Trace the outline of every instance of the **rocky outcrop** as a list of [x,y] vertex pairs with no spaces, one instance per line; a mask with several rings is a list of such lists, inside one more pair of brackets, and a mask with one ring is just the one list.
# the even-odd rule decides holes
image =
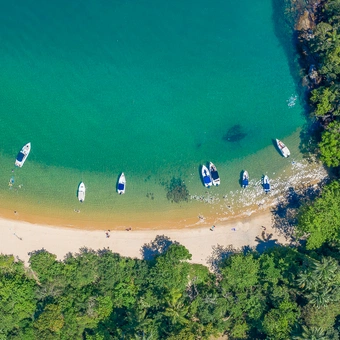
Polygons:
[[312,30],[315,26],[315,17],[314,13],[311,13],[307,10],[305,10],[298,20],[295,29],[298,31],[307,31]]

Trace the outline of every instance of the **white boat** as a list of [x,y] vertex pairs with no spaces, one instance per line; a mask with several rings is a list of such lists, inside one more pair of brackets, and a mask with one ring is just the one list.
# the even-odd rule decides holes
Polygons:
[[82,182],[81,182],[78,187],[78,191],[77,193],[78,199],[81,203],[84,202],[85,198],[85,190],[86,192],[85,184]]
[[266,174],[263,178],[263,188],[265,192],[266,193],[270,192],[270,185],[269,178]]
[[124,173],[122,173],[119,178],[118,182],[117,189],[118,194],[123,194],[125,193],[126,183],[126,179]]
[[245,170],[244,169],[242,176],[242,187],[245,188],[248,186],[249,182],[249,175],[247,171]]
[[281,141],[277,139],[276,140],[277,146],[281,153],[283,157],[289,157],[290,155],[290,151],[285,144]]
[[215,165],[211,162],[209,164],[209,169],[213,185],[217,186],[220,185],[220,178],[217,170]]
[[210,188],[211,184],[212,186],[212,181],[210,173],[208,169],[205,165],[203,165],[201,170],[202,172],[203,184],[204,182],[205,187]]
[[24,145],[18,154],[16,158],[15,165],[15,166],[22,167],[28,156],[30,152],[31,148],[31,143],[26,143],[28,144]]

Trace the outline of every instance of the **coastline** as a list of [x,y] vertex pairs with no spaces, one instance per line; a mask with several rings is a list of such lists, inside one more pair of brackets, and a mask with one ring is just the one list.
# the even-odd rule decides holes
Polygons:
[[208,225],[238,221],[263,212],[276,205],[279,201],[284,200],[288,192],[299,190],[318,183],[328,176],[322,164],[311,160],[295,160],[291,159],[280,173],[268,174],[271,182],[271,193],[264,194],[260,179],[251,179],[249,188],[231,191],[211,190],[207,190],[201,195],[192,195],[188,202],[177,204],[167,205],[163,210],[138,210],[132,205],[129,212],[123,211],[119,213],[113,209],[105,211],[101,210],[94,211],[85,206],[80,206],[80,213],[72,206],[65,206],[62,211],[57,207],[45,206],[24,200],[14,202],[1,198],[0,218],[16,222],[27,222],[33,224],[54,226],[86,230],[112,230],[123,231],[128,228],[135,230],[164,230],[193,229]]
[[58,227],[10,220],[0,218],[0,227],[2,238],[0,252],[4,254],[11,254],[27,263],[30,252],[44,249],[56,255],[60,261],[68,252],[77,253],[81,247],[96,250],[107,248],[123,256],[142,258],[141,250],[144,245],[149,244],[159,235],[163,235],[187,247],[192,256],[192,262],[201,264],[208,265],[226,249],[239,249],[245,246],[254,247],[258,246],[263,238],[264,226],[266,235],[273,234],[271,242],[285,243],[285,238],[272,228],[272,213],[268,209],[265,212],[233,221],[216,224],[214,230],[210,231],[211,225],[201,224],[200,228],[175,230],[152,230],[110,231],[110,238],[106,237],[105,231],[99,230],[83,230]]

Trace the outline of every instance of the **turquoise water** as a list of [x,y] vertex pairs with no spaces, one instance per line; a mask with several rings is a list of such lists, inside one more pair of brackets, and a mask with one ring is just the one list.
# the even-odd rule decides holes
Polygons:
[[[180,177],[185,180],[191,194],[202,194],[205,190],[199,178],[199,165],[210,160],[223,170],[221,190],[226,191],[237,188],[240,168],[247,158],[272,143],[272,138],[286,138],[304,123],[298,101],[295,107],[288,108],[286,100],[297,91],[285,52],[289,44],[289,35],[285,46],[276,38],[271,1],[256,2],[248,0],[230,5],[224,1],[179,1],[163,2],[152,0],[135,2],[119,1],[19,1],[5,4],[0,14],[1,71],[0,112],[2,198],[12,197],[12,209],[19,202],[44,204],[44,209],[72,209],[78,204],[75,193],[78,184],[82,179],[88,187],[86,200],[82,208],[89,211],[104,210],[113,216],[123,214],[127,224],[135,212],[155,213],[177,210],[179,214],[186,209],[185,205],[175,206],[166,200],[164,184],[174,177]],[[29,140],[32,144],[32,151],[24,167],[14,171],[15,185],[21,184],[25,190],[9,191],[8,182],[16,153]],[[223,140],[223,136],[234,124],[239,124],[246,135],[244,139],[234,143]],[[262,159],[252,165],[260,175],[262,168],[275,169],[285,166],[278,156],[276,161]],[[120,198],[114,192],[118,174],[125,171],[128,183],[126,196]]]

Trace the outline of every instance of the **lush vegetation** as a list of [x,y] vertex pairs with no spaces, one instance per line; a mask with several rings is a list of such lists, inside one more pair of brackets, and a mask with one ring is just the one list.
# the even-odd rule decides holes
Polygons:
[[256,252],[236,253],[220,261],[214,273],[206,267],[188,262],[191,256],[186,248],[177,244],[171,244],[165,252],[156,256],[150,261],[124,258],[107,250],[96,252],[84,249],[77,255],[69,255],[62,261],[57,261],[55,256],[45,251],[40,251],[31,255],[29,269],[11,256],[0,256],[0,339],[89,339],[93,340],[110,339],[210,339],[212,335],[228,334],[230,339],[338,339],[340,286],[340,271],[338,249],[327,248],[327,256],[319,252],[312,252],[284,247],[275,247],[262,254]]
[[301,34],[304,46],[304,54],[307,54],[307,72],[310,79],[310,84],[312,89],[310,95],[311,109],[311,115],[320,121],[323,128],[319,145],[319,152],[322,160],[328,167],[336,167],[340,165],[340,141],[339,137],[340,115],[340,0],[328,0],[318,9],[317,16],[317,23],[312,32],[304,33]]
[[[308,340],[339,339],[340,317],[340,183],[336,180],[324,187],[319,196],[313,201],[308,201],[298,211],[295,236],[303,240],[290,247],[278,246],[261,253],[248,249],[230,254],[230,249],[214,261],[213,272],[204,266],[190,263],[191,255],[185,247],[174,243],[166,247],[159,237],[153,244],[151,260],[124,258],[105,249],[97,252],[87,249],[81,249],[79,254],[68,254],[63,261],[56,260],[56,256],[45,251],[32,252],[28,268],[12,256],[0,255],[0,340],[71,339],[103,340],[110,339],[158,339],[181,340],[208,339],[225,334],[231,339],[304,339]],[[323,131],[318,145],[321,159],[328,167],[338,167],[340,163],[340,0],[329,0],[319,7],[318,23],[314,29],[305,36],[308,57],[313,63],[313,69],[309,71],[312,87],[310,94],[311,115],[322,123]],[[174,179],[168,187],[167,199],[177,202],[187,199],[187,190],[182,181]]]

